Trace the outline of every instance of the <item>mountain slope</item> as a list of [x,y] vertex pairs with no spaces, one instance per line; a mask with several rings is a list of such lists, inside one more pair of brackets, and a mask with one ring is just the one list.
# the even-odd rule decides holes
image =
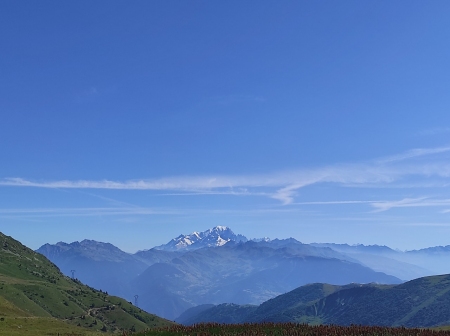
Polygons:
[[31,250],[10,237],[0,233],[0,310],[6,317],[39,318],[55,318],[68,324],[77,325],[95,330],[105,330],[114,331],[134,329],[138,330],[156,326],[168,326],[171,322],[147,313],[118,297],[110,296],[103,292],[84,285],[80,281],[69,278],[63,275],[58,268],[42,255]]
[[[386,288],[378,287],[363,287],[346,290],[331,295],[316,304],[317,312],[313,312],[329,323],[339,322],[348,325],[352,323],[376,325],[389,326],[411,326],[426,327],[450,324],[450,318],[448,314],[450,310],[450,275],[443,275],[416,279],[400,285]],[[312,310],[308,309],[307,314],[312,314]],[[337,307],[336,302],[340,303],[341,307]]]
[[258,306],[238,305],[229,304],[213,305],[202,305],[191,308],[186,311],[177,318],[176,322],[186,325],[191,325],[204,322],[210,322],[225,323],[226,315],[231,313],[240,318],[235,318],[236,323],[249,322],[257,322],[270,321],[276,316],[282,315],[285,310],[295,307],[299,307],[306,306],[311,303],[315,302],[320,299],[343,288],[342,286],[333,285],[318,283],[313,283],[297,288],[287,294],[278,296],[265,302]]
[[[444,326],[450,324],[450,275],[443,275],[439,276],[424,277],[398,285],[383,285],[371,284],[363,285],[353,284],[345,286],[334,286],[323,284],[313,284],[304,286],[265,302],[250,313],[246,313],[249,308],[242,306],[234,307],[235,315],[243,317],[237,322],[259,322],[263,321],[347,325],[351,324],[389,326],[426,327]],[[221,317],[226,310],[219,305],[202,311],[186,320],[179,322],[191,324],[201,322],[223,322]]]
[[149,266],[146,262],[120,250],[112,244],[99,242],[91,240],[84,240],[80,242],[74,242],[69,244],[61,242],[54,245],[46,244],[40,247],[37,251],[56,264],[64,274],[71,275],[71,271],[75,269],[75,276],[83,282],[95,288],[105,290],[112,294],[131,299],[133,294],[131,290],[128,286],[129,282]]
[[56,264],[65,275],[71,276],[74,269],[76,278],[83,282],[95,288],[104,290],[111,294],[119,296],[131,300],[136,293],[130,285],[131,281],[146,269],[150,265],[160,262],[169,262],[174,258],[181,255],[183,252],[177,252],[163,251],[152,249],[144,251],[140,251],[135,254],[126,253],[110,243],[105,243],[92,240],[84,240],[80,242],[67,243],[61,242],[53,245],[47,244],[40,247],[36,252],[40,253]]
[[[173,319],[178,316],[187,308],[206,303],[219,304],[225,302],[237,304],[257,304],[305,284],[313,282],[331,282],[337,284],[345,284],[351,282],[362,282],[401,283],[399,279],[382,273],[378,273],[357,263],[339,259],[339,253],[306,246],[298,242],[293,245],[291,241],[285,244],[281,242],[272,246],[264,242],[249,242],[237,244],[230,242],[223,246],[198,249],[184,254],[166,263],[158,263],[151,266],[133,281],[133,286],[142,298],[142,307],[158,315]],[[178,305],[172,304],[175,298],[179,298]],[[156,296],[159,300],[151,300]]]

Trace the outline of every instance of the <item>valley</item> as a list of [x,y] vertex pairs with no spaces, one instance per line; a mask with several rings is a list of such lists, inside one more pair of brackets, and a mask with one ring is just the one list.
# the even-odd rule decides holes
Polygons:
[[[304,244],[294,239],[253,240],[233,233],[228,227],[216,227],[200,234],[194,233],[196,241],[182,235],[165,245],[132,254],[126,253],[111,244],[87,240],[71,243],[45,244],[36,253],[8,236],[1,234],[0,275],[0,314],[3,318],[3,326],[24,331],[51,328],[62,332],[78,330],[82,336],[105,332],[111,333],[170,327],[175,322],[184,325],[195,325],[201,323],[237,324],[254,323],[287,323],[317,325],[348,325],[426,327],[442,327],[450,325],[450,275],[433,275],[406,281],[392,275],[372,269],[360,261],[365,259],[378,266],[388,259],[405,275],[410,267],[410,274],[427,271],[421,267],[393,258],[398,254],[407,253],[392,250],[386,247],[321,244]],[[446,248],[435,248],[432,252],[442,258],[447,252]]]
[[[47,244],[36,250],[55,262],[67,276],[74,268],[78,279],[92,286],[126,298],[131,301],[138,294],[140,307],[159,316],[185,324],[195,323],[184,315],[193,316],[192,311],[200,312],[207,306],[208,311],[199,315],[195,321],[230,323],[262,321],[266,320],[319,323],[346,323],[346,320],[336,320],[323,311],[313,314],[309,312],[293,313],[291,305],[276,307],[271,313],[266,308],[293,293],[322,286],[326,289],[311,292],[312,298],[304,303],[305,298],[294,294],[291,300],[296,309],[305,308],[315,300],[327,302],[325,294],[346,293],[343,289],[357,292],[360,285],[365,290],[378,292],[409,280],[437,274],[441,269],[450,272],[444,260],[450,257],[449,251],[446,247],[414,251],[397,251],[385,246],[374,246],[317,243],[305,244],[293,239],[251,239],[235,233],[228,227],[218,226],[205,231],[178,236],[166,244],[132,254],[126,253],[111,244],[87,240],[71,243]],[[289,311],[286,316],[280,312]],[[318,309],[312,305],[309,309]],[[431,270],[422,266],[430,266]]]

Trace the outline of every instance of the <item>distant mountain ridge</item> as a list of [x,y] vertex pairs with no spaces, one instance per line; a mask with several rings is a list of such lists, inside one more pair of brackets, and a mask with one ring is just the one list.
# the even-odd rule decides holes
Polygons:
[[173,239],[166,244],[154,247],[154,249],[168,251],[185,251],[208,247],[213,247],[222,246],[231,241],[236,242],[246,242],[249,240],[244,236],[239,234],[237,235],[229,228],[225,226],[217,226],[202,232],[193,232],[192,234],[184,235],[183,234]]
[[405,280],[409,280],[420,277],[431,275],[445,274],[450,273],[450,245],[444,246],[437,246],[415,250],[402,251],[392,249],[386,246],[374,245],[365,245],[359,244],[355,245],[327,243],[312,243],[311,245],[318,247],[328,247],[336,251],[343,253],[360,261],[370,267],[399,277]]
[[406,252],[409,253],[421,253],[425,252],[430,253],[437,253],[435,254],[442,253],[450,253],[450,245],[445,245],[447,246],[438,246],[425,248],[417,250],[411,250]]
[[130,260],[129,254],[125,253],[117,247],[109,243],[100,242],[86,239],[80,242],[76,241],[69,244],[64,242],[59,242],[53,245],[49,244],[45,244],[38,249],[39,252],[53,258],[57,258],[69,251],[77,250],[79,255],[95,260],[110,261],[123,261]]
[[[352,282],[365,283],[375,282],[392,284],[428,275],[447,273],[441,271],[449,268],[448,262],[450,254],[440,247],[438,254],[431,248],[429,252],[421,251],[412,253],[397,251],[385,246],[374,246],[338,244],[304,244],[293,238],[283,239],[249,239],[224,226],[218,226],[205,231],[179,236],[162,245],[132,254],[123,251],[111,244],[87,240],[71,243],[46,244],[37,250],[58,265],[66,275],[70,275],[72,270],[76,270],[76,277],[94,287],[125,298],[130,301],[138,294],[142,308],[172,320],[188,308],[202,304],[218,304],[226,302],[237,304],[257,304],[305,284],[316,282],[331,283],[335,285],[344,285]],[[428,271],[428,266],[435,267]]]
[[369,245],[359,244],[351,245],[347,244],[325,243],[311,243],[310,245],[321,247],[329,247],[336,250],[344,252],[361,252],[370,253],[387,254],[399,252],[387,246],[383,245]]
[[415,264],[409,259],[405,257],[405,252],[394,250],[386,246],[374,245],[364,245],[360,244],[354,245],[326,243],[313,243],[309,245],[320,247],[327,247],[333,250],[344,254],[377,271],[379,271],[396,276],[404,280],[409,280],[429,275],[438,274],[442,272],[433,272],[424,268],[421,263],[421,266]]

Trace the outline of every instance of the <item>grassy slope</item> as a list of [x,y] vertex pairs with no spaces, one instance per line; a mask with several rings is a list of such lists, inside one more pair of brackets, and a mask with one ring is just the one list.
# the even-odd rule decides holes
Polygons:
[[448,326],[450,322],[450,275],[441,275],[416,279],[400,285],[388,285],[368,284],[364,285],[352,284],[344,286],[335,286],[324,284],[312,284],[300,287],[292,291],[265,302],[258,307],[253,307],[250,312],[246,311],[243,306],[233,306],[219,305],[201,312],[182,322],[188,324],[207,322],[227,323],[230,315],[238,319],[232,321],[239,323],[250,322],[265,322],[263,321],[306,323],[314,325],[323,324],[346,325],[356,324],[367,325],[419,327],[427,327]]
[[318,317],[322,323],[346,325],[355,324],[391,326],[424,327],[429,327],[450,324],[450,318],[448,314],[450,310],[450,275],[442,275],[416,279],[397,286],[385,286],[369,285],[340,290],[320,300],[309,307],[300,309],[293,309],[289,312],[292,317],[291,321],[303,322],[305,317]]
[[[105,329],[111,332],[133,329],[142,330],[147,328],[167,326],[173,323],[142,311],[128,302],[120,298],[111,296],[84,285],[63,275],[58,268],[43,256],[29,249],[15,240],[0,233],[0,319],[4,318],[0,325],[0,329],[4,331],[6,327],[12,327],[17,321],[25,323],[28,327],[32,324],[38,329],[46,329],[45,325],[57,328],[71,328],[75,331],[86,333],[86,329],[76,328],[78,326],[87,328],[92,331]],[[22,329],[22,335],[24,329],[15,326],[13,330]]]
[[[267,320],[288,321],[292,321],[292,316],[290,312],[299,308],[308,306],[329,295],[348,286],[340,286],[318,283],[314,283],[300,287],[286,294],[276,297],[261,304],[256,310],[250,318],[250,322],[259,322]],[[314,317],[301,319],[297,322],[302,323],[319,324],[321,323],[320,319],[314,316]]]
[[84,328],[71,325],[57,319],[51,318],[43,318],[21,317],[15,318],[12,317],[8,318],[0,318],[0,336],[20,336],[24,335],[43,336],[57,335],[86,336],[98,336],[105,335],[105,333],[100,331],[93,331]]

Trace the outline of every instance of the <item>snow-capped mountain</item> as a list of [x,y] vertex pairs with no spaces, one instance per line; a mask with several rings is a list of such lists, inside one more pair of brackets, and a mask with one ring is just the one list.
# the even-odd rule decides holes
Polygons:
[[217,226],[202,232],[194,232],[188,235],[181,235],[173,239],[166,244],[154,247],[154,249],[160,250],[171,251],[192,250],[207,247],[215,247],[224,245],[230,241],[237,242],[245,242],[249,240],[246,237],[240,234],[236,235],[231,229],[225,226]]

